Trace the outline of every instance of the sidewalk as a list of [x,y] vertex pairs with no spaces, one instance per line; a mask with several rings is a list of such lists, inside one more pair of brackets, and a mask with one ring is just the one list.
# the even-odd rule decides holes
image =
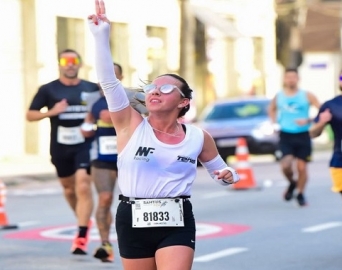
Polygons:
[[7,185],[17,185],[25,183],[32,181],[40,181],[57,180],[54,166],[50,163],[50,158],[45,156],[44,157],[35,155],[25,155],[23,156],[13,157],[9,157],[0,159],[0,179]]

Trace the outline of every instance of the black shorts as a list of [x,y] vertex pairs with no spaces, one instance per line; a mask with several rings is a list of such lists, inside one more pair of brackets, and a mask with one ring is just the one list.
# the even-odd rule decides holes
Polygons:
[[164,227],[142,228],[132,228],[132,217],[131,204],[126,202],[121,201],[118,206],[116,216],[116,231],[117,233],[120,256],[127,259],[134,259],[155,257],[155,254],[158,249],[170,246],[178,245],[187,246],[195,250],[195,245],[196,229],[194,216],[192,210],[192,203],[187,199],[183,200],[184,222],[184,227]]
[[88,174],[90,174],[90,149],[88,145],[78,146],[79,147],[71,146],[65,146],[61,147],[60,151],[54,155],[53,153],[51,156],[51,163],[55,166],[57,173],[58,177],[68,177],[74,174],[77,170],[82,168],[86,169]]
[[308,132],[296,133],[291,133],[283,132],[284,131],[280,132],[279,143],[279,149],[281,152],[283,157],[287,155],[291,155],[297,158],[305,161],[308,162],[311,160],[312,149],[312,145],[310,136]]
[[98,159],[91,161],[91,166],[100,169],[104,169],[117,171],[118,170],[117,165],[117,161],[107,161],[97,160]]

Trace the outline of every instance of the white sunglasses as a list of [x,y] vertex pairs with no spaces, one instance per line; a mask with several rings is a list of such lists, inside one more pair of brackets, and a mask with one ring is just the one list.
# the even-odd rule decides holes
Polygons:
[[[172,92],[175,89],[177,89],[181,95],[181,96],[185,98],[185,96],[183,92],[175,85],[169,84],[164,84],[159,87],[159,91],[164,94],[168,94]],[[158,88],[157,85],[153,84],[147,84],[142,87],[143,91],[147,94],[151,93],[153,91]]]

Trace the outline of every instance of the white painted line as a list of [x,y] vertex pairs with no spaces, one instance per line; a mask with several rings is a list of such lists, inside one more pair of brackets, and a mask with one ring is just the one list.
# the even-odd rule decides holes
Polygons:
[[266,179],[262,181],[262,183],[263,187],[268,188],[272,187],[274,183],[273,180],[269,179]]
[[219,192],[214,192],[206,194],[201,197],[204,199],[210,199],[220,197],[229,196],[229,193],[226,191],[217,191]]
[[38,221],[24,221],[26,222],[22,222],[18,223],[18,226],[21,227],[26,227],[42,223]]
[[238,247],[236,248],[231,248],[217,252],[209,254],[203,256],[197,257],[194,260],[194,262],[208,262],[217,259],[222,258],[228,256],[234,255],[243,252],[245,252],[249,249],[245,248]]
[[328,223],[320,224],[318,225],[305,228],[302,229],[302,232],[307,233],[313,233],[321,231],[326,230],[337,227],[341,227],[342,226],[342,222],[332,222]]

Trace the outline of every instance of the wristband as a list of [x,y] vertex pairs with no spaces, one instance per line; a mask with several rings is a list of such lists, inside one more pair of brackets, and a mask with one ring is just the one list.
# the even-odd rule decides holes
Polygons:
[[81,125],[81,129],[84,131],[88,132],[93,131],[95,130],[94,126],[96,126],[92,123],[89,123],[85,122]]

